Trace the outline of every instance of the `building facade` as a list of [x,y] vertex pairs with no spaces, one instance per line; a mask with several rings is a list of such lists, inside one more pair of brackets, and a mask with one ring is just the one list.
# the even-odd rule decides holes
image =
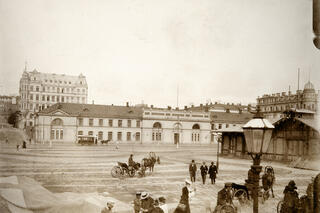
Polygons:
[[73,76],[61,74],[56,74],[42,73],[35,70],[28,72],[26,68],[25,69],[20,80],[20,85],[19,94],[21,99],[20,108],[22,112],[28,111],[35,112],[39,111],[48,107],[56,103],[80,103],[85,104],[87,103],[88,89],[86,77],[81,74],[78,76]]
[[264,95],[257,98],[257,105],[264,114],[267,119],[273,119],[280,118],[283,112],[291,108],[310,110],[310,111],[315,112],[317,111],[317,102],[319,94],[316,91],[313,84],[309,80],[305,85],[303,90],[297,90],[295,95],[290,92],[287,93],[285,92],[268,95]]
[[148,143],[153,142],[161,144],[206,144],[210,143],[210,118],[208,112],[195,112],[190,110],[172,109],[170,107],[166,109],[162,108],[155,108],[151,107],[149,108],[144,108],[142,117],[143,121],[143,125],[142,134],[143,141]]
[[33,137],[36,142],[68,142],[75,143],[79,135],[90,135],[97,136],[99,140],[106,140],[130,143],[158,143],[173,144],[210,143],[210,119],[208,113],[195,112],[180,110],[163,109],[159,108],[158,109],[146,107],[118,106],[86,104],[62,103],[58,103],[37,113],[35,120],[35,128]]
[[34,137],[36,142],[67,142],[76,143],[78,136],[88,135],[97,136],[98,140],[106,140],[124,142],[141,142],[142,108],[125,106],[112,106],[88,104],[58,103],[37,113],[35,121],[35,133]]
[[217,142],[219,136],[215,134],[218,132],[216,130],[224,129],[224,128],[228,129],[229,128],[233,129],[235,127],[241,127],[253,117],[253,115],[251,112],[253,106],[249,105],[244,105],[231,103],[223,104],[216,102],[215,103],[205,104],[206,105],[200,104],[200,106],[193,106],[189,108],[185,107],[186,109],[194,111],[203,112],[209,112],[211,129],[211,135],[210,142]]
[[[310,159],[317,157],[320,152],[320,123],[319,116],[313,112],[306,111],[306,110],[291,109],[284,112],[282,118],[273,123],[275,127],[273,131],[271,140],[267,152],[263,156],[263,158],[273,160],[278,160],[291,161],[299,159],[297,158]],[[245,139],[242,128],[234,128],[232,129],[224,129],[218,130],[222,135],[222,154],[243,157],[247,157],[247,149],[245,143]]]

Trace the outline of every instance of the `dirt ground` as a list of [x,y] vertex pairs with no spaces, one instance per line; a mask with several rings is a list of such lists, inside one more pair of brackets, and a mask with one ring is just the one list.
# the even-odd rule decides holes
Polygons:
[[[185,178],[189,178],[188,165],[193,158],[197,162],[198,170],[195,187],[197,192],[190,202],[191,212],[196,213],[206,212],[207,207],[213,208],[216,203],[217,192],[222,189],[225,182],[232,182],[243,184],[252,161],[245,159],[239,159],[223,157],[219,157],[219,171],[216,184],[212,185],[208,179],[205,185],[201,184],[199,166],[204,160],[208,166],[211,161],[216,162],[217,158],[216,154],[217,150],[216,145],[182,145],[178,149],[173,145],[162,145],[120,144],[120,149],[115,149],[115,145],[80,146],[73,144],[55,144],[51,147],[47,144],[27,144],[27,150],[16,151],[16,143],[5,144],[2,140],[0,150],[0,176],[26,176],[34,179],[47,189],[55,194],[68,192],[79,193],[95,193],[109,196],[127,206],[130,213],[130,202],[134,199],[136,191],[147,191],[154,197],[162,196],[166,197],[170,212],[178,204]],[[270,162],[262,161],[262,166],[270,165],[275,169],[276,181],[274,188],[275,196],[259,206],[259,212],[272,213],[276,212],[276,205],[281,200],[284,187],[291,179],[295,180],[300,195],[304,194],[311,177],[317,175],[318,171],[289,168],[284,164],[277,162]],[[113,178],[110,172],[112,167],[116,165],[118,161],[127,162],[129,155],[134,153],[134,160],[139,162],[151,151],[155,152],[161,159],[161,163],[155,165],[155,171],[142,178],[137,177],[122,179]],[[238,212],[252,212],[252,203],[249,207],[239,207]]]

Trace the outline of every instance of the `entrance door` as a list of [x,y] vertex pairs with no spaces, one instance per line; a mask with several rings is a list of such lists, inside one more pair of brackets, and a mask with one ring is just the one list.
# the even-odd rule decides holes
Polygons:
[[174,133],[174,144],[180,143],[179,142],[179,133]]

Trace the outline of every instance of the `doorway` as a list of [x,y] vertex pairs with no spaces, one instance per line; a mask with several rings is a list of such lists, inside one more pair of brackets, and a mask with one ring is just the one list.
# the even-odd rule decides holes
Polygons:
[[174,133],[174,144],[180,143],[179,142],[179,135],[181,134],[177,133]]

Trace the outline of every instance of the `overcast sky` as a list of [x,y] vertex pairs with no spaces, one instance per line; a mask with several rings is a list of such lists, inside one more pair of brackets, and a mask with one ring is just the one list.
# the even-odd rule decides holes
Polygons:
[[77,75],[82,74],[86,76],[89,89],[89,104],[93,100],[98,104],[124,104],[128,101],[132,104],[144,103],[158,106],[177,105],[177,90],[179,86],[179,106],[204,103],[208,100],[215,101],[241,103],[255,103],[257,97],[266,94],[288,91],[290,84],[292,92],[297,89],[298,73],[300,67],[300,89],[310,79],[316,89],[320,89],[320,51],[315,48],[312,42],[313,37],[312,26],[312,0],[96,0],[30,0],[26,1],[16,0],[0,0],[0,94],[19,94],[19,82],[26,60],[30,71],[36,68],[39,72]]

